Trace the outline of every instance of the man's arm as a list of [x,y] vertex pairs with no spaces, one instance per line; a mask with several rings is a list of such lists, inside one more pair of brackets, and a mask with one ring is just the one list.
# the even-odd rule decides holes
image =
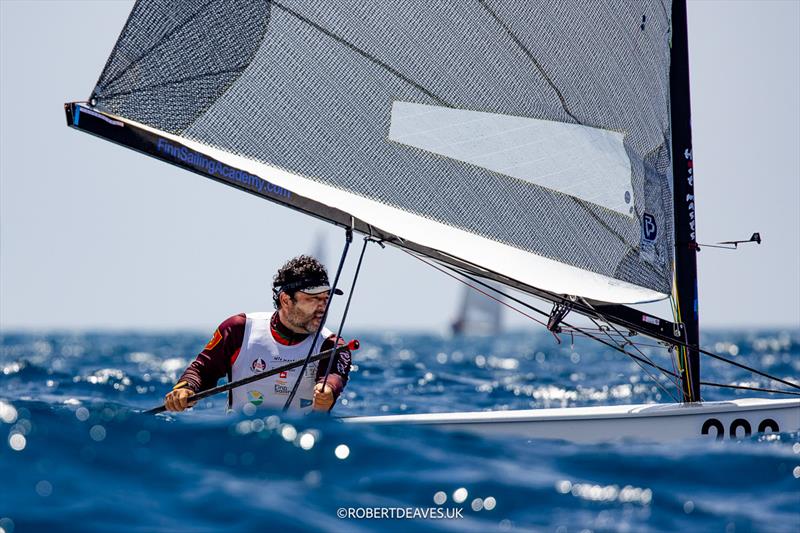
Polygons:
[[[314,411],[330,411],[348,382],[351,365],[351,352],[345,348],[335,354],[333,363],[323,391],[322,386],[331,357],[320,360],[317,371],[314,398]],[[329,350],[334,348],[335,335],[331,335],[322,344],[321,351]],[[340,347],[346,344],[344,340],[340,338],[337,343]]]
[[219,379],[227,375],[233,361],[237,357],[242,344],[246,319],[244,314],[233,316],[221,323],[208,343],[184,372],[173,389],[165,398],[165,405],[169,411],[181,411],[188,407],[187,398],[193,394],[216,386]]

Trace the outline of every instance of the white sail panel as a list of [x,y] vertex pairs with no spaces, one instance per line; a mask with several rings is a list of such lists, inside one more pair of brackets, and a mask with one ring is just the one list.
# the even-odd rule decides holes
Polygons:
[[634,211],[631,177],[631,163],[624,146],[624,134],[599,128],[554,121],[399,101],[394,101],[391,112],[390,140],[478,166],[488,170],[523,180],[606,208],[632,218]]

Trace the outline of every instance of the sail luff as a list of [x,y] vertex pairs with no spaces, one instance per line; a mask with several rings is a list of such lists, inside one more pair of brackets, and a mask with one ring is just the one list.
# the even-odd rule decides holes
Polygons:
[[[674,291],[677,304],[678,316],[677,320],[685,325],[687,346],[699,346],[699,311],[698,306],[696,220],[692,150],[686,0],[673,0],[672,16],[672,39],[670,76],[674,205],[675,251],[675,284]],[[684,402],[701,401],[699,353],[696,349],[682,347],[678,349]]]

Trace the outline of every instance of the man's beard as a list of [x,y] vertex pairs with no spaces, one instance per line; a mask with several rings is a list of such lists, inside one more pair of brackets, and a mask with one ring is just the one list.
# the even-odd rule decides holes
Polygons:
[[304,331],[309,334],[315,333],[319,327],[318,325],[314,326],[315,318],[314,314],[307,318],[306,318],[295,311],[289,313],[286,320],[293,326]]

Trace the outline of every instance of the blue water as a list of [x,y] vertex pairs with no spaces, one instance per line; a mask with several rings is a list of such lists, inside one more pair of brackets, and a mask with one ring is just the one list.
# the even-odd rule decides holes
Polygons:
[[[725,442],[691,441],[667,445],[627,443],[588,445],[439,433],[429,429],[346,426],[332,419],[259,412],[252,415],[222,415],[224,398],[210,399],[188,414],[152,417],[138,411],[155,405],[207,339],[205,334],[85,333],[5,334],[0,339],[0,526],[6,533],[36,531],[562,531],[800,531],[800,435],[786,433]],[[351,381],[334,413],[346,415],[637,403],[671,400],[634,364],[619,353],[587,341],[555,343],[550,335],[526,332],[494,338],[451,339],[432,335],[361,335]],[[785,331],[717,332],[705,335],[703,344],[734,359],[783,377],[800,378],[800,330]],[[461,512],[462,518],[370,519],[336,517],[338,509],[388,508],[386,513]],[[704,361],[704,379],[766,386],[767,382],[735,367]],[[770,395],[708,389],[705,399]],[[647,348],[659,364],[672,367],[660,349]]]

